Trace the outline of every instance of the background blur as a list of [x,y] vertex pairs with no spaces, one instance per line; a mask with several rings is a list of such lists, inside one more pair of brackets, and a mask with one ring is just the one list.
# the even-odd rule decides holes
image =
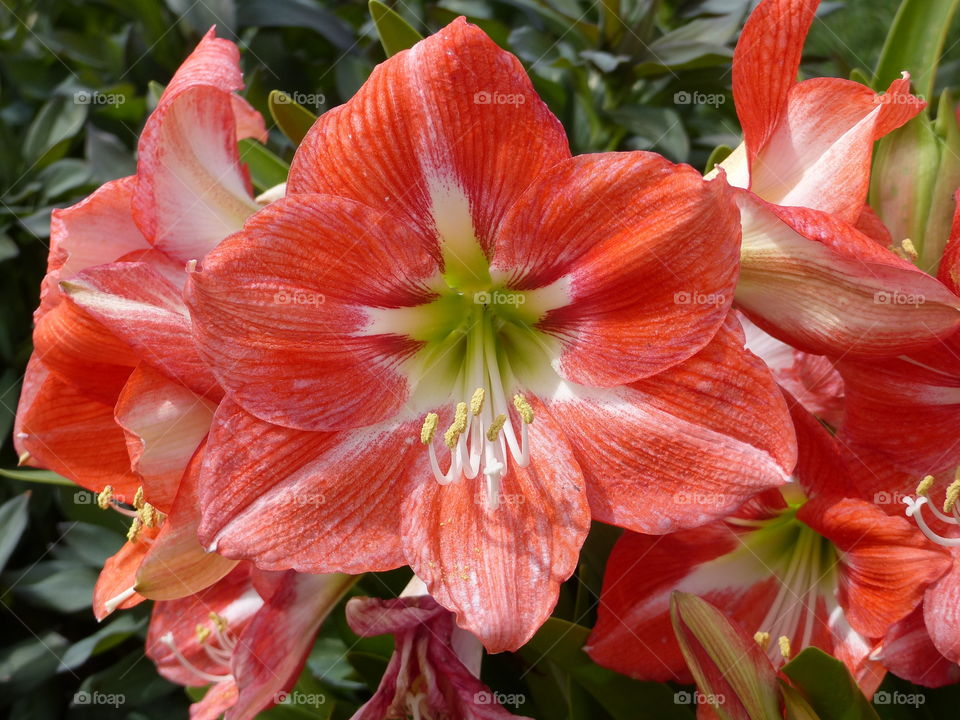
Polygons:
[[[23,369],[31,350],[31,318],[45,266],[51,209],[72,205],[102,183],[134,172],[136,138],[162,87],[209,26],[240,44],[249,100],[268,118],[267,95],[278,88],[319,114],[349,98],[383,56],[364,0],[37,0],[25,2],[0,1],[0,371],[0,468],[7,468],[0,480],[0,715],[12,718],[186,717],[187,694],[158,677],[142,649],[149,609],[143,605],[97,625],[89,609],[92,590],[101,563],[122,544],[125,528],[115,513],[100,512],[89,494],[69,486],[18,481],[10,434]],[[400,2],[388,3],[424,34],[463,14],[524,61],[541,95],[565,125],[574,153],[648,148],[702,170],[715,146],[738,144],[738,128],[730,90],[730,59],[739,28],[753,3],[748,0],[606,0],[449,0]],[[874,67],[898,0],[825,2],[807,45],[803,74],[845,76]],[[325,628],[300,683],[338,699],[317,709],[319,716],[347,717],[375,686],[390,651],[389,641],[369,641],[343,659],[350,636],[340,617]],[[510,663],[530,663],[523,691],[533,699],[518,712],[560,720],[570,717],[539,679],[556,669],[522,654],[499,657],[484,673],[491,686],[509,693],[520,674]],[[624,715],[595,710],[587,697],[577,700],[588,718],[618,717],[693,718],[692,712],[668,701],[675,689],[625,680],[610,691],[624,694]],[[600,534],[586,547],[579,586],[564,591],[556,615],[562,618],[590,605],[612,536]],[[957,718],[960,696],[955,688],[927,693],[924,707],[877,708],[883,718]],[[960,32],[952,32],[939,76],[940,85],[960,85]],[[119,708],[84,706],[82,692],[123,693]],[[378,595],[405,582],[400,570],[355,591]],[[271,132],[270,149],[288,162],[294,150],[279,131]],[[270,717],[318,717],[300,707],[272,709]],[[571,708],[576,690],[564,687]],[[885,688],[910,688],[891,679]]]

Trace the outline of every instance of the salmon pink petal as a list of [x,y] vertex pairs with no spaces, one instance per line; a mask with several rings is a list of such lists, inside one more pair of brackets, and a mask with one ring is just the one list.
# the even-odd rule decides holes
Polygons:
[[356,579],[345,575],[312,575],[288,571],[276,591],[268,599],[241,635],[231,666],[239,691],[237,702],[226,713],[225,720],[252,720],[261,710],[276,704],[278,695],[290,689],[296,681],[313,646],[319,626]]
[[874,210],[868,205],[864,205],[858,218],[855,224],[857,230],[877,242],[881,247],[888,248],[893,245],[893,241],[892,234]]
[[830,213],[849,223],[857,223],[866,201],[874,142],[921,112],[926,103],[909,94],[909,80],[897,79],[885,95],[878,95],[869,88],[856,82],[835,78],[817,78],[800,83],[791,89],[785,115],[751,168],[751,190],[766,201],[785,206],[801,206]]
[[[116,609],[127,609],[135,606],[147,599],[135,592],[114,607],[108,604],[110,600],[121,597],[134,585],[136,573],[145,555],[151,546],[146,542],[141,542],[138,538],[138,542],[125,542],[118,552],[106,560],[95,585],[93,599],[93,611],[97,620],[101,621]],[[139,538],[152,538],[156,531],[152,528],[142,528]]]
[[82,309],[128,346],[139,359],[199,394],[219,397],[220,391],[214,378],[201,360],[194,346],[188,312],[178,289],[160,272],[146,262],[123,262],[88,269],[62,285],[71,303]]
[[346,618],[351,629],[357,634],[363,637],[373,637],[386,634],[396,634],[418,629],[422,625],[448,612],[428,595],[385,599],[362,597],[351,598],[346,607]]
[[937,651],[953,663],[960,663],[960,627],[957,622],[960,615],[960,565],[957,561],[957,553],[953,552],[953,562],[948,572],[927,591],[923,604],[924,620],[932,642]]
[[884,639],[880,657],[885,666],[896,675],[925,687],[937,688],[960,682],[960,666],[940,654],[931,639],[924,621],[924,608],[918,608],[910,616],[893,627]]
[[199,532],[200,542],[226,556],[254,559],[259,567],[267,569],[295,569],[306,572],[362,572],[392,569],[404,564],[399,542],[400,509],[403,494],[402,475],[412,453],[423,453],[411,440],[419,437],[420,425],[416,422],[331,433],[296,431],[262,422],[228,399],[221,404],[214,419],[201,479],[200,496],[203,517]]
[[227,710],[237,703],[238,691],[236,682],[231,679],[214,684],[204,695],[202,699],[190,706],[190,720],[219,720]]
[[736,46],[733,61],[733,89],[736,108],[751,162],[766,145],[786,111],[790,91],[796,82],[804,42],[815,15],[820,0],[764,0],[748,17]]
[[154,600],[169,600],[185,597],[211,586],[225,576],[237,565],[236,561],[208,551],[198,542],[197,533],[201,517],[198,496],[198,487],[203,449],[196,452],[183,472],[172,507],[137,571],[134,587],[139,594]]
[[535,176],[558,161],[570,156],[562,126],[537,95],[519,60],[499,47],[478,28],[459,18],[437,33],[376,67],[367,82],[348,103],[323,115],[306,136],[291,165],[287,193],[328,193],[390,208],[433,240],[438,232],[460,229],[475,236],[483,248],[488,249],[504,214]]
[[590,521],[582,475],[559,425],[552,421],[539,403],[532,399],[536,420],[529,427],[531,455],[529,467],[511,466],[502,480],[499,506],[493,510],[487,503],[483,484],[463,479],[444,486],[434,480],[424,452],[410,471],[414,488],[405,501],[401,516],[403,543],[407,561],[438,603],[456,613],[458,625],[478,636],[490,653],[516,649],[525,643],[552,612],[561,583],[573,573]]
[[743,349],[743,336],[732,317],[706,348],[686,362],[656,376],[621,388],[602,390],[562,385],[546,402],[549,414],[564,428],[585,475],[593,519],[644,532],[661,533],[697,525],[730,514],[754,493],[783,484],[796,462],[796,446],[786,405],[768,369],[759,359]]
[[243,87],[239,66],[239,53],[234,43],[214,37],[212,29],[182,65],[162,95],[155,110],[148,119],[139,142],[137,183],[133,200],[134,216],[139,227],[152,244],[182,262],[200,258],[222,239],[242,226],[244,220],[258,208],[251,195],[246,174],[240,162],[237,145],[239,125],[244,135],[253,132],[263,137],[259,129],[250,127],[251,119],[246,107],[239,119],[235,116],[232,92]]
[[126,177],[106,183],[82,201],[68,208],[53,210],[51,217],[49,271],[58,270],[60,279],[66,280],[86,268],[108,263],[134,252],[148,250],[150,246],[133,221],[131,204],[135,177]]
[[553,286],[563,299],[538,322],[538,328],[560,339],[562,352],[556,364],[561,375],[581,384],[612,386],[649,376],[684,360],[700,349],[720,326],[732,300],[739,255],[739,219],[727,185],[721,181],[706,182],[690,167],[674,165],[653,153],[588,154],[559,163],[539,177],[505,218],[490,264],[493,276],[502,275],[508,288],[522,291]]
[[169,513],[181,479],[188,464],[209,429],[216,406],[212,403],[142,363],[132,373],[118,399],[115,409],[116,422],[124,429],[132,468],[142,477],[145,500],[162,512]]
[[882,637],[891,626],[908,615],[920,604],[927,586],[946,572],[951,566],[950,556],[928,542],[912,523],[903,517],[890,516],[871,503],[851,498],[835,501],[814,497],[798,511],[798,518],[834,544],[839,554],[840,577],[838,599],[851,626],[860,634],[869,637]]
[[801,350],[817,354],[859,357],[905,353],[925,347],[953,331],[960,322],[960,300],[933,278],[834,217],[815,210],[773,206],[748,193],[738,192],[743,225],[743,243],[740,278],[736,290],[736,303],[762,329]]
[[953,196],[956,208],[948,241],[945,247],[938,269],[938,277],[953,293],[960,294],[960,189]]
[[28,406],[22,404],[19,409],[19,449],[30,454],[32,464],[54,471],[93,492],[101,492],[107,484],[113,486],[114,496],[121,501],[131,502],[140,483],[139,478],[132,472],[122,429],[115,423],[113,406],[88,397],[53,373],[47,373]]
[[409,395],[408,381],[398,364],[420,346],[417,341],[373,326],[372,310],[417,305],[433,295],[425,283],[438,272],[438,263],[419,236],[402,220],[351,200],[329,196],[299,195],[281,199],[254,216],[242,232],[232,236],[207,256],[201,270],[191,273],[186,292],[200,349],[226,390],[244,409],[269,422],[307,430],[327,430],[370,425],[394,415]]

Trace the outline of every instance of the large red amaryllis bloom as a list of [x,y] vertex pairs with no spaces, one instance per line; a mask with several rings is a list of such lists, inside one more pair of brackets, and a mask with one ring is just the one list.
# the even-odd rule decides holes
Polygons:
[[842,660],[867,693],[873,693],[885,672],[872,656],[889,628],[906,617],[920,604],[928,587],[947,571],[951,563],[945,551],[928,542],[906,518],[889,516],[870,502],[858,498],[848,479],[859,470],[856,462],[812,416],[796,404],[793,409],[799,449],[795,483],[763,493],[725,520],[660,537],[629,533],[620,539],[608,562],[596,625],[588,643],[588,652],[597,663],[639,678],[662,681],[690,679],[680,649],[670,631],[669,602],[673,590],[697,594],[719,608],[747,634],[766,633],[768,655],[777,668],[784,662],[778,640],[786,636],[793,653],[814,645]]
[[938,282],[880,244],[891,245],[889,234],[866,204],[874,142],[919,113],[926,103],[909,94],[909,80],[898,79],[883,96],[856,82],[835,78],[816,78],[797,83],[803,44],[820,0],[763,0],[746,22],[733,57],[733,94],[745,142],[722,165],[730,183],[741,189],[734,194],[741,210],[743,229],[741,272],[735,297],[738,306],[766,331],[806,352],[857,357],[887,356],[918,349],[957,328],[960,302]]
[[[320,117],[295,155],[285,197],[256,215],[198,265],[186,287],[197,343],[228,395],[215,417],[203,469],[201,541],[225,555],[254,559],[261,567],[320,572],[370,572],[410,564],[438,601],[493,652],[521,646],[551,612],[561,582],[572,573],[591,518],[649,532],[666,532],[728,514],[757,490],[781,484],[795,461],[792,432],[782,399],[762,362],[744,351],[741,331],[727,316],[737,272],[738,220],[726,186],[647,152],[571,156],[560,124],[537,96],[518,61],[462,19],[379,66],[351,102]],[[710,496],[710,502],[675,503],[676,494],[692,486]]]
[[236,45],[209,32],[177,71],[148,119],[138,145],[137,175],[109,182],[79,204],[53,213],[48,271],[41,289],[41,303],[35,315],[34,352],[29,363],[15,423],[15,442],[23,463],[48,468],[101,495],[102,504],[134,516],[130,540],[106,565],[96,589],[94,609],[98,617],[144,599],[132,587],[149,588],[154,598],[184,595],[221,577],[236,563],[203,551],[196,541],[197,510],[194,473],[180,483],[206,433],[222,392],[194,348],[186,309],[181,296],[188,260],[197,258],[242,225],[243,219],[259,208],[237,150],[238,137],[266,138],[263,118],[235,93],[243,87]]

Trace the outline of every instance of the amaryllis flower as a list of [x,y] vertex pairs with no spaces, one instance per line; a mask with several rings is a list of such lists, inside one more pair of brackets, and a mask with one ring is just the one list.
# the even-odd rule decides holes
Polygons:
[[219,582],[191,596],[156,603],[151,617],[146,646],[148,654],[164,678],[185,686],[211,686],[203,698],[191,707],[192,720],[213,720],[225,712],[227,720],[245,720],[282,701],[299,676],[321,624],[356,579],[341,575],[320,576],[295,573],[262,573],[247,563],[242,563]]
[[181,293],[188,259],[200,257],[259,207],[238,154],[237,138],[251,136],[266,138],[262,117],[234,92],[242,88],[237,47],[209,32],[178,70],[147,121],[138,146],[138,174],[107,183],[78,205],[53,212],[48,270],[41,289],[41,304],[35,315],[34,352],[29,363],[15,425],[15,442],[23,464],[48,468],[97,493],[104,508],[113,507],[133,517],[129,543],[108,562],[97,589],[95,608],[98,617],[143,598],[133,591],[135,577],[148,550],[155,558],[141,579],[164,597],[159,587],[169,581],[168,593],[183,595],[223,576],[235,563],[207,553],[196,543],[196,494],[192,488],[181,488],[181,478],[205,435],[222,392],[194,348]]
[[[647,152],[570,156],[562,128],[535,93],[519,62],[462,19],[379,66],[351,102],[320,117],[295,154],[285,197],[258,213],[195,267],[186,291],[199,347],[228,394],[214,418],[201,481],[201,541],[226,556],[251,558],[264,568],[356,573],[411,565],[433,596],[494,652],[522,645],[551,612],[561,582],[572,573],[591,518],[640,530],[662,533],[729,513],[756,490],[781,484],[794,461],[793,438],[782,399],[762,362],[743,350],[742,333],[727,317],[737,272],[738,220],[726,186]],[[677,505],[674,496],[689,487],[711,495],[711,501]]]
[[742,269],[736,292],[736,303],[761,327],[800,350],[813,353],[858,356],[893,355],[922,347],[958,327],[960,302],[938,282],[861,231],[883,237],[886,232],[866,203],[873,143],[919,113],[926,103],[910,94],[908,77],[895,81],[883,96],[852,80],[818,78],[796,83],[804,40],[820,0],[763,0],[748,19],[735,50],[733,62],[733,93],[745,141],[722,165],[731,184],[744,189],[736,193],[743,224]]
[[840,424],[843,412],[843,380],[834,363],[828,356],[806,353],[778,340],[761,329],[742,313],[736,313],[745,333],[747,348],[763,360],[776,379],[779,385],[812,414],[836,427]]
[[[473,661],[472,653],[467,651],[470,657],[462,657],[463,651],[458,649],[456,634],[468,634],[457,628],[452,614],[439,605],[428,594],[384,600],[364,597],[352,598],[347,604],[347,622],[356,633],[365,637],[387,634],[394,635],[395,649],[374,696],[353,716],[352,720],[382,720],[386,718],[457,718],[461,720],[499,720],[516,717],[502,707],[496,696],[478,677],[479,667]],[[477,639],[471,638],[481,653]]]
[[951,563],[945,551],[930,543],[905,518],[890,516],[871,503],[858,498],[848,479],[858,468],[831,435],[806,411],[795,405],[799,457],[794,484],[764,492],[726,520],[660,537],[629,533],[619,540],[608,562],[597,622],[588,644],[588,653],[600,664],[637,677],[652,680],[689,680],[680,650],[670,633],[669,598],[674,589],[696,594],[717,606],[747,634],[758,633],[776,667],[785,662],[778,638],[786,638],[790,654],[814,645],[842,660],[867,693],[872,693],[882,678],[883,669],[871,656],[890,627],[910,614],[919,605],[928,586],[947,571]]

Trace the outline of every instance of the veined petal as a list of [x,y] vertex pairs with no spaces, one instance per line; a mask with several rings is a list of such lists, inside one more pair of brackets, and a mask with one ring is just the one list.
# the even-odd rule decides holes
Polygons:
[[353,585],[356,579],[346,575],[312,575],[289,571],[241,635],[231,666],[239,691],[237,701],[226,713],[225,720],[252,720],[259,712],[277,703],[278,694],[291,688],[296,681],[314,644],[317,632],[321,624],[347,590]]
[[201,543],[228,557],[254,558],[259,567],[269,569],[295,569],[306,572],[362,572],[392,569],[404,564],[399,539],[404,471],[411,453],[423,453],[412,441],[420,435],[418,422],[332,433],[315,433],[293,430],[262,422],[228,399],[221,404],[214,419],[202,472],[200,495],[203,518],[199,532]]
[[885,95],[878,95],[869,88],[853,81],[834,78],[816,78],[795,85],[790,91],[785,114],[751,168],[751,190],[766,201],[780,205],[806,207],[832,214],[848,223],[857,223],[865,204],[869,183],[872,153],[875,140],[903,124],[923,110],[927,103],[909,94],[909,79],[896,79]]
[[85,270],[63,286],[71,303],[81,308],[133,351],[137,358],[199,394],[218,398],[221,392],[216,381],[200,358],[194,346],[188,312],[178,289],[153,267],[145,262],[123,262]]
[[108,608],[107,604],[110,600],[118,597],[134,585],[136,573],[145,555],[151,546],[146,542],[140,540],[152,539],[157,531],[153,528],[143,528],[137,542],[125,542],[115,554],[106,560],[95,585],[92,605],[95,617],[101,621],[116,609],[128,609],[146,600],[142,595],[135,593],[114,608]]
[[663,533],[685,527],[692,527],[731,513],[756,492],[783,484],[796,462],[796,446],[787,409],[776,383],[761,361],[743,348],[743,335],[732,319],[699,354],[672,369],[626,387],[602,390],[564,384],[544,400],[551,415],[564,428],[587,480],[587,491],[594,519],[644,532]]
[[291,165],[287,193],[328,193],[390,208],[427,236],[464,232],[488,249],[504,214],[538,173],[570,155],[563,129],[538,96],[518,59],[500,48],[478,28],[459,18],[442,30],[377,66],[365,84],[348,103],[323,115],[306,136]]
[[936,688],[957,683],[960,679],[960,666],[941,655],[932,642],[925,623],[923,608],[918,608],[908,617],[893,627],[884,639],[880,654],[880,658],[885,666],[898,676],[923,686]]
[[559,426],[548,418],[539,402],[532,398],[537,419],[529,426],[531,457],[527,468],[512,463],[502,481],[499,506],[493,510],[487,505],[483,484],[462,479],[446,486],[435,483],[423,452],[410,470],[413,487],[401,511],[403,546],[409,564],[437,602],[457,614],[457,625],[477,635],[490,653],[516,649],[525,643],[552,612],[561,583],[574,571],[581,546],[589,528],[590,517],[583,486],[583,477]]
[[99,492],[111,484],[118,501],[131,502],[140,483],[139,478],[132,472],[122,429],[115,423],[113,405],[88,397],[53,373],[47,373],[27,406],[21,405],[19,411],[18,447],[31,455],[31,464],[51,470],[94,492]]
[[748,17],[734,51],[733,66],[733,91],[737,111],[751,163],[765,146],[786,112],[789,92],[796,82],[804,42],[821,0],[764,0]]
[[960,563],[955,550],[950,557],[952,561],[948,572],[927,590],[923,603],[924,622],[933,644],[937,651],[952,663],[960,663],[960,627],[958,621],[960,602]]
[[279,200],[252,218],[243,231],[227,240],[207,256],[199,271],[191,273],[186,293],[200,350],[228,392],[246,410],[266,421],[307,430],[327,430],[370,425],[394,415],[409,395],[408,381],[397,364],[419,347],[419,343],[388,328],[372,331],[371,309],[417,305],[432,296],[425,283],[437,273],[438,262],[421,239],[403,220],[351,200],[329,196],[295,195]]
[[139,142],[137,183],[133,201],[135,221],[151,243],[182,262],[200,258],[226,236],[240,228],[247,216],[258,210],[237,150],[238,125],[244,134],[263,135],[259,128],[251,127],[251,117],[246,107],[239,119],[236,115],[232,92],[243,87],[239,66],[239,53],[234,43],[214,37],[212,28],[172,79],[146,124]]
[[899,354],[922,348],[953,331],[960,322],[960,300],[933,278],[883,248],[847,224],[827,214],[803,208],[785,208],[768,204],[753,195],[740,191],[738,195],[743,225],[743,245],[740,276],[735,296],[738,306],[763,329],[800,350],[813,353],[857,357]]
[[649,152],[584,155],[559,163],[538,178],[508,214],[498,235],[491,262],[492,273],[503,276],[507,287],[520,291],[560,284],[565,301],[539,320],[538,328],[559,338],[563,349],[556,363],[559,372],[572,381],[609,387],[649,376],[684,360],[699,350],[719,327],[729,307],[738,270],[739,224],[728,186],[722,181],[705,181],[692,168],[675,165]]
[[216,406],[178,383],[142,363],[132,373],[118,399],[115,409],[116,422],[124,429],[132,468],[142,477],[145,499],[162,512],[169,513],[181,479],[187,466],[209,429]]
[[893,624],[907,616],[920,604],[927,586],[946,572],[951,566],[951,556],[927,541],[912,522],[903,517],[890,516],[871,503],[851,498],[835,501],[814,497],[799,510],[797,518],[832,542],[838,551],[840,572],[838,599],[852,628],[865,637],[882,637]]

